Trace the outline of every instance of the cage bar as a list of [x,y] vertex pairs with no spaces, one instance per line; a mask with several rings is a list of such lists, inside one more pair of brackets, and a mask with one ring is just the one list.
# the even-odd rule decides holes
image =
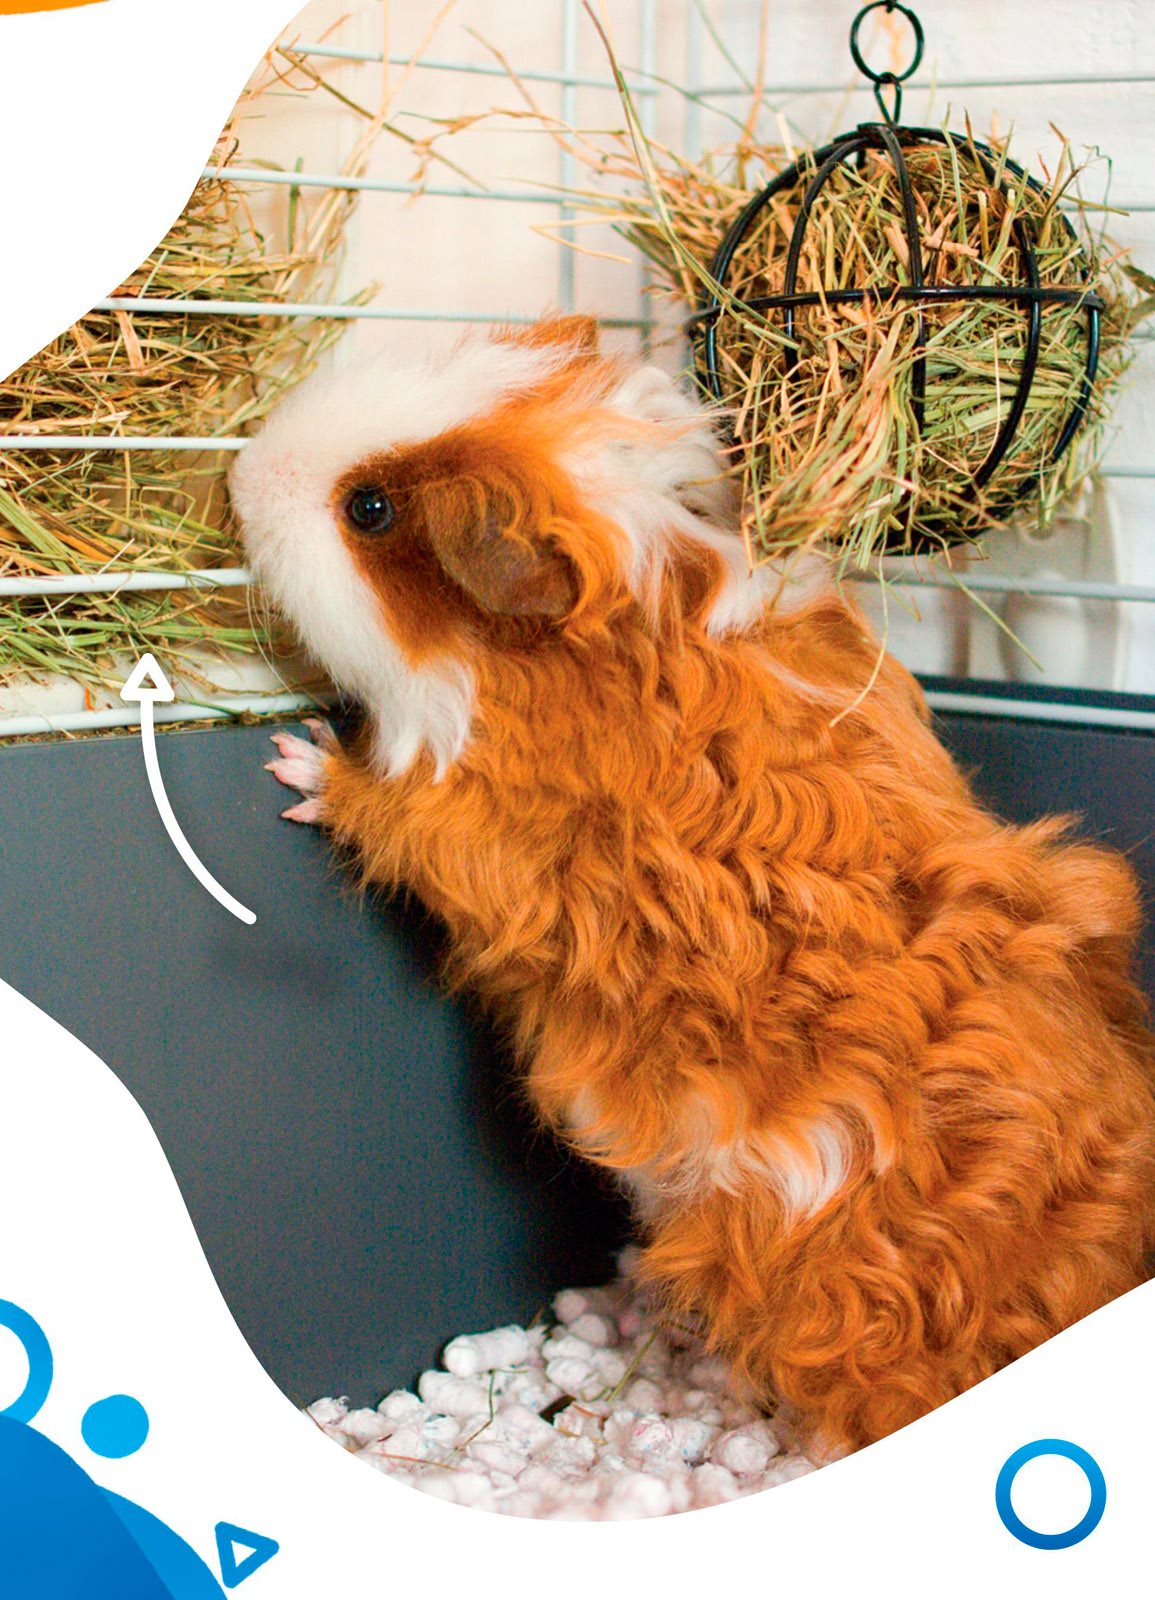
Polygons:
[[[159,702],[153,708],[154,721],[159,723],[195,720],[231,720],[242,715],[273,715],[293,713],[319,708],[316,697],[297,694],[254,694],[220,697],[212,704],[187,701]],[[139,704],[74,712],[24,713],[0,717],[0,738],[41,735],[48,733],[77,733],[138,726],[141,720]]]

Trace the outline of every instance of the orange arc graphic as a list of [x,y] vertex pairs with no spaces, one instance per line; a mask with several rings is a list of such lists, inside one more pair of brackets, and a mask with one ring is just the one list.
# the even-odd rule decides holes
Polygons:
[[19,14],[73,8],[83,5],[105,3],[105,0],[0,0],[0,15]]

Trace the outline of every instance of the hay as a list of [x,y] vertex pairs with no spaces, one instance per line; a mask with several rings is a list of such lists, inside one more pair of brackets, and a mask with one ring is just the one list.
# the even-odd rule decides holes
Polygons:
[[[972,142],[947,135],[945,143],[914,146],[905,152],[919,214],[923,279],[930,288],[1025,284],[1026,267],[1015,224],[1029,228],[1042,285],[1079,291],[1092,287],[1106,301],[1099,375],[1077,445],[1056,459],[1053,453],[1081,392],[1088,347],[1087,311],[1081,301],[1043,306],[1038,360],[1024,412],[1007,454],[985,486],[976,481],[1012,405],[1028,345],[1028,318],[1021,304],[978,298],[915,306],[892,291],[910,279],[898,176],[887,152],[868,149],[860,165],[838,165],[812,212],[799,263],[797,292],[819,298],[796,312],[795,340],[788,341],[779,309],[747,310],[748,304],[784,291],[787,255],[802,198],[815,170],[812,153],[799,162],[799,179],[769,204],[739,249],[726,285],[733,297],[717,317],[720,375],[733,438],[731,454],[746,487],[747,535],[756,558],[765,559],[826,543],[842,568],[868,568],[884,553],[958,542],[975,546],[1016,507],[1025,507],[1043,525],[1084,478],[1100,444],[1110,388],[1126,361],[1126,298],[1113,262],[1067,224],[1053,197],[981,160]],[[914,373],[920,353],[925,357],[926,402],[921,428],[914,410]],[[841,302],[832,291],[869,290],[861,302]]]
[[[226,436],[245,433],[271,408],[286,387],[307,373],[344,325],[325,319],[106,311],[87,315],[0,385],[0,434],[125,434]],[[238,564],[242,561],[223,486],[231,456],[222,452],[17,451],[0,452],[0,575],[16,577],[156,570],[178,572]],[[201,589],[5,599],[0,634],[0,686],[23,677],[62,674],[91,686],[118,686],[126,659],[151,649],[189,684],[212,690],[210,658],[267,653],[272,637],[268,620],[252,613],[248,589]],[[282,302],[329,299],[353,194],[290,190],[284,239],[278,244],[258,231],[242,188],[223,175],[204,179],[164,241],[113,295]],[[245,116],[262,90],[259,85],[242,99],[213,156],[224,174],[236,163]],[[316,87],[278,73],[280,85],[301,94]]]

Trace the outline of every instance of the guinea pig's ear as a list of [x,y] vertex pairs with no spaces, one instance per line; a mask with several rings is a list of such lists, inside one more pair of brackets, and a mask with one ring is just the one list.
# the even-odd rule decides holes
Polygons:
[[524,519],[512,494],[471,478],[429,487],[424,496],[424,518],[430,543],[446,574],[484,610],[500,616],[560,619],[574,609],[578,594],[577,575],[570,561],[540,537],[530,538],[520,526]]

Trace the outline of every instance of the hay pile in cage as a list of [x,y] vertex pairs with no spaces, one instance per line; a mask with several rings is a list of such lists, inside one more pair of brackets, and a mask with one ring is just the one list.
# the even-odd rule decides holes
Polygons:
[[[341,321],[272,316],[109,310],[91,312],[0,385],[0,577],[22,577],[157,570],[177,573],[241,563],[223,484],[231,456],[221,451],[3,450],[3,435],[233,435],[246,433],[271,407],[285,387],[306,374],[343,329]],[[0,631],[0,685],[30,676],[64,675],[90,688],[119,686],[126,662],[150,648],[183,680],[185,692],[212,696],[212,659],[267,652],[271,623],[254,611],[247,588],[205,588],[4,598]],[[283,238],[263,236],[253,217],[245,190],[228,179],[229,166],[240,164],[245,115],[267,84],[246,93],[214,152],[213,174],[199,183],[182,215],[146,261],[109,296],[281,302],[329,300],[354,195],[348,191],[289,191]],[[279,84],[306,93],[316,82],[279,71]]]

